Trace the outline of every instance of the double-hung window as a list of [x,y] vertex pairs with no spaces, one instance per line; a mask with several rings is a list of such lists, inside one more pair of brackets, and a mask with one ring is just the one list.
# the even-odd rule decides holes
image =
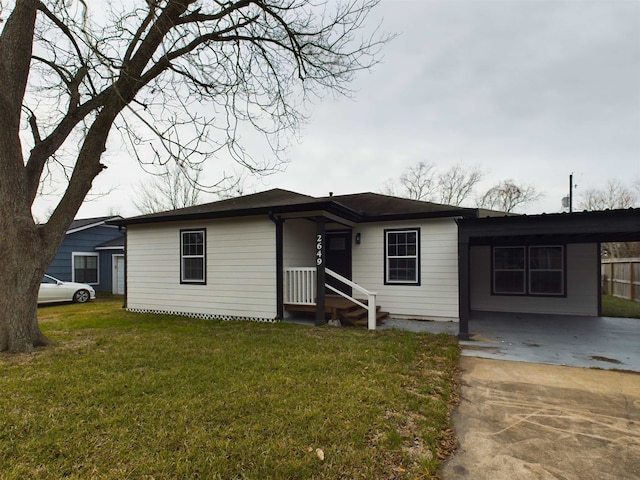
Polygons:
[[552,245],[550,246],[509,246],[493,248],[493,276],[492,290],[493,294],[506,295],[525,295],[560,296],[565,294],[565,274],[564,245]]
[[529,293],[533,295],[564,295],[564,248],[561,246],[529,246]]
[[420,285],[420,253],[419,249],[420,241],[420,231],[416,228],[411,229],[397,229],[384,231],[385,239],[385,284],[393,284],[416,285]]
[[206,284],[206,229],[194,229],[192,230],[180,230],[181,242],[180,250],[181,272],[181,283],[196,284]]
[[497,294],[526,294],[526,248],[521,246],[516,247],[494,247],[493,280],[493,291]]
[[99,257],[98,253],[72,252],[72,266],[73,270],[72,281],[81,283],[92,284],[99,284]]

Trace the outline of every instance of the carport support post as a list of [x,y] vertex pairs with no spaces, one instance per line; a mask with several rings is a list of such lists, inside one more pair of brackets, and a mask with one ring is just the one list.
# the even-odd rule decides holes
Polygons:
[[458,255],[459,291],[458,290],[459,300],[459,334],[458,336],[460,340],[470,340],[469,329],[470,305],[470,280],[469,237],[459,232]]
[[325,315],[325,241],[326,219],[323,217],[316,217],[316,240],[315,249],[316,265],[316,310],[315,325],[318,326],[326,324]]

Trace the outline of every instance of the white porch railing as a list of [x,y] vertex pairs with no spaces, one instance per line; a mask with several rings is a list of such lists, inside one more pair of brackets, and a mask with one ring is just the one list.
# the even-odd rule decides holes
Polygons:
[[[315,305],[316,289],[316,267],[294,267],[285,269],[286,303],[305,305]],[[367,310],[368,314],[367,321],[369,330],[376,330],[376,292],[369,291],[361,286],[331,270],[325,268],[325,273],[352,288],[366,295],[367,299],[367,305],[360,301],[328,284],[325,284],[326,288],[332,291]]]
[[316,289],[316,267],[295,267],[295,268],[285,268],[285,288],[286,292],[285,299],[285,303],[301,305],[315,305]]

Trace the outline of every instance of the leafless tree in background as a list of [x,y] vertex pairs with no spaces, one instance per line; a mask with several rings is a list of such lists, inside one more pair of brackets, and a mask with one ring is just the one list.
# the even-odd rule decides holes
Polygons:
[[407,168],[397,179],[389,179],[386,183],[383,189],[386,194],[400,196],[416,200],[430,200],[433,193],[435,182],[435,178],[434,163],[419,162]]
[[542,195],[533,186],[521,184],[517,184],[514,180],[510,179],[503,181],[492,187],[483,195],[477,199],[478,207],[485,208],[505,212],[515,212],[521,207],[527,204],[537,201]]
[[392,178],[387,181],[382,189],[384,193],[411,199],[435,202],[451,205],[460,206],[463,202],[471,197],[475,187],[484,175],[480,167],[476,166],[469,167],[463,163],[457,163],[444,172],[438,172],[434,163],[419,162],[407,168],[398,178]]
[[638,194],[631,188],[626,187],[623,183],[616,179],[610,179],[603,188],[588,188],[581,194],[579,204],[579,209],[590,211],[597,211],[601,210],[630,208],[635,206],[638,202]]
[[[74,0],[0,0],[0,136],[0,265],[0,351],[23,352],[48,343],[37,323],[37,296],[40,281],[96,177],[106,166],[101,157],[109,146],[110,133],[115,129],[127,143],[130,156],[161,165],[195,166],[219,158],[230,159],[255,172],[263,167],[253,159],[240,140],[247,128],[259,133],[269,144],[276,157],[280,159],[288,137],[299,130],[305,99],[330,91],[349,95],[348,85],[356,72],[376,64],[376,55],[386,38],[372,37],[359,38],[367,16],[378,0],[348,0],[340,3],[327,0],[242,0],[232,1],[168,0],[119,2]],[[61,192],[56,207],[44,225],[35,223],[31,210],[42,184],[55,178]]]
[[[609,179],[603,188],[588,188],[581,194],[578,208],[589,211],[595,211],[631,208],[637,206],[640,199],[640,179],[636,180],[631,188],[627,187],[620,181],[616,179]],[[604,256],[612,258],[628,258],[640,256],[640,242],[606,242],[601,245],[602,251]]]
[[216,184],[204,186],[201,182],[202,166],[196,166],[187,171],[176,165],[172,167],[167,166],[161,173],[151,176],[151,180],[142,180],[138,185],[133,203],[140,214],[148,214],[178,209],[218,200],[231,198],[247,194],[248,175],[238,174],[225,175]]
[[444,204],[457,206],[461,206],[467,199],[471,198],[477,184],[481,181],[484,176],[482,169],[478,166],[468,166],[459,162],[438,176],[437,187],[437,191],[439,196],[438,202]]
[[203,193],[198,184],[202,171],[201,167],[195,168],[191,177],[178,166],[167,167],[161,174],[153,176],[151,180],[144,180],[140,182],[136,190],[136,194],[133,200],[134,205],[141,214],[147,214],[170,210],[197,205]]

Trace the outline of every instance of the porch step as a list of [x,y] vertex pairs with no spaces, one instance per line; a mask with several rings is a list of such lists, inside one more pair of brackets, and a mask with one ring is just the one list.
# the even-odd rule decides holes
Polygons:
[[[327,295],[325,298],[325,311],[332,320],[340,320],[343,326],[368,326],[368,310],[340,296]],[[284,306],[287,311],[310,312],[315,312],[316,308],[316,304],[308,304],[302,305],[286,303]],[[376,305],[376,322],[379,326],[390,313],[381,311],[380,306]],[[367,300],[363,299],[358,300],[364,304],[367,304]]]
[[[338,311],[339,318],[343,325],[354,326],[368,326],[368,311],[363,308],[357,308],[353,309],[349,309],[344,311]],[[380,310],[380,306],[376,306],[376,324],[378,325],[382,324],[383,319],[387,317],[389,313]]]

